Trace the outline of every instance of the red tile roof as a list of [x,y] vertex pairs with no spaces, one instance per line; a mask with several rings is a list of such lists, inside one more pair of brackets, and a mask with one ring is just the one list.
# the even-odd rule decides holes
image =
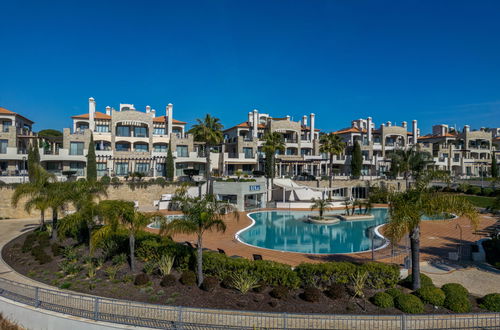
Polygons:
[[451,137],[456,137],[456,135],[449,133],[447,133],[443,135],[439,134],[429,134],[424,136],[418,137],[418,140],[423,139],[421,140],[428,139],[438,138]]
[[[167,122],[167,117],[165,116],[158,116],[160,117],[155,117],[153,118],[153,122]],[[186,122],[181,121],[174,119],[172,121],[173,124],[186,124]]]
[[[250,128],[252,127],[249,122],[243,122],[239,124],[224,130],[225,131],[232,130],[230,129],[237,128]],[[264,129],[265,127],[265,125],[260,123],[258,124],[258,128],[260,128]]]
[[0,107],[0,114],[11,115],[15,115],[20,117],[32,123],[34,123],[33,121],[15,112],[9,110],[2,107]]
[[[111,119],[111,116],[101,112],[95,112],[94,118],[97,119]],[[72,118],[79,119],[89,119],[89,115],[88,113],[80,115],[72,116]]]
[[367,131],[366,129],[362,129],[354,127],[349,127],[351,128],[345,128],[335,132],[332,133],[337,134],[354,133],[367,133]]

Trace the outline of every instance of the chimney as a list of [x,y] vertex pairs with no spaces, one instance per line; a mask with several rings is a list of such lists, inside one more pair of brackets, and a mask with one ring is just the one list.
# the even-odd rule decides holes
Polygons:
[[373,118],[369,117],[367,119],[367,135],[368,135],[367,137],[369,144],[372,140],[372,119]]
[[96,103],[94,99],[95,98],[90,97],[89,100],[89,129],[93,132],[95,129],[95,119]]
[[151,113],[153,118],[157,117],[156,116],[156,110],[155,109],[151,109]]
[[286,115],[286,119],[289,120],[290,120],[290,116],[288,115]]
[[307,117],[305,114],[302,119],[302,124],[303,126],[307,126]]
[[108,106],[106,108],[106,114],[110,116],[111,116],[111,108],[112,107]]
[[249,112],[248,115],[248,120],[247,120],[249,124],[253,122],[253,112]]
[[441,125],[441,132],[440,132],[443,137],[447,132],[447,126],[445,125]]
[[353,121],[352,124],[353,129],[354,128],[358,128],[358,121]]
[[470,126],[469,125],[465,125],[463,131],[464,129],[465,134],[466,133],[470,132]]
[[383,122],[380,126],[380,129],[382,129],[386,126],[385,125]]
[[310,115],[310,126],[311,142],[314,142],[315,138],[315,115],[316,114],[312,113]]
[[166,108],[167,126],[167,134],[169,137],[172,132],[173,114],[173,104],[169,103]]
[[417,124],[417,120],[413,120],[412,123],[413,140],[413,143],[416,144],[418,140],[417,140],[419,136],[419,133]]
[[258,121],[259,123],[258,115],[258,111],[259,110],[255,109],[253,111],[253,123],[252,121],[253,126],[252,133],[252,137],[255,139],[257,139],[258,135]]
[[391,121],[388,121],[387,124],[388,127],[391,127],[392,125]]
[[150,113],[151,112],[151,108],[148,104],[146,107],[146,113]]
[[407,122],[405,121],[402,122],[402,127],[405,128],[407,128]]

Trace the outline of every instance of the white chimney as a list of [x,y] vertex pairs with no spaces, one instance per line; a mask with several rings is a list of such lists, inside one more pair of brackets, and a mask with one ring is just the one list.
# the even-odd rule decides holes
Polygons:
[[151,113],[153,118],[157,117],[156,116],[156,110],[155,109],[151,109]]
[[463,130],[465,130],[463,131],[467,133],[470,132],[470,126],[469,125],[465,125]]
[[367,119],[367,128],[368,142],[370,143],[372,140],[372,119],[373,118],[369,117]]
[[441,125],[441,134],[443,137],[446,133],[447,135],[447,125]]
[[108,106],[106,108],[106,114],[110,116],[111,116],[111,108],[112,107]]
[[258,115],[258,111],[259,110],[255,109],[253,111],[253,118],[252,123],[253,127],[252,132],[252,137],[255,139],[257,139],[258,135],[258,121],[259,123]]
[[388,121],[387,124],[388,127],[391,127],[392,125],[391,121]]
[[95,98],[90,97],[89,100],[89,129],[93,132],[95,129],[95,119],[96,103],[94,99]]
[[313,142],[314,141],[316,137],[315,136],[315,115],[316,114],[312,113],[310,115],[310,126],[311,142]]
[[151,112],[151,108],[148,104],[146,107],[146,113],[150,113]]
[[305,114],[302,119],[302,124],[303,126],[307,126],[307,117]]
[[402,127],[405,128],[407,128],[407,122],[405,121],[402,122]]
[[385,127],[385,125],[383,122],[380,126],[380,130],[381,129]]
[[169,137],[172,132],[173,114],[173,104],[169,103],[166,108],[167,126],[167,134]]
[[417,123],[417,120],[413,120],[412,123],[413,140],[413,143],[416,144],[418,140],[417,141],[419,134]]

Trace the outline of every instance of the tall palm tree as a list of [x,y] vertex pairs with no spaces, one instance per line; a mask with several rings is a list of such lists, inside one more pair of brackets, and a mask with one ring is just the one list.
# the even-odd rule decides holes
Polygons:
[[210,152],[212,147],[221,144],[223,141],[223,134],[222,132],[223,126],[220,122],[219,118],[213,117],[207,113],[204,119],[196,119],[197,123],[189,130],[189,134],[193,134],[195,142],[196,141],[205,143],[206,165],[207,194],[211,192],[211,168]]
[[340,136],[334,134],[333,132],[329,134],[325,134],[320,137],[320,149],[319,149],[321,153],[329,153],[329,197],[331,200],[332,191],[331,191],[333,184],[333,155],[340,155],[344,152],[346,145],[342,140]]
[[136,272],[135,261],[135,238],[138,233],[143,230],[149,223],[153,222],[155,218],[159,216],[157,213],[145,213],[136,211],[133,202],[121,200],[106,200],[99,203],[99,213],[103,221],[104,226],[103,226],[94,232],[91,239],[93,248],[99,242],[113,234],[119,229],[122,229],[126,231],[129,237],[130,268],[132,272]]
[[175,219],[168,223],[164,222],[161,227],[160,235],[169,235],[177,233],[194,234],[197,236],[197,273],[198,287],[203,283],[202,253],[203,249],[203,236],[205,232],[215,230],[221,232],[226,231],[226,225],[224,221],[224,215],[228,212],[232,212],[238,220],[239,215],[233,205],[228,203],[217,200],[213,194],[208,194],[202,197],[196,197],[194,198],[185,196],[179,197],[178,203],[180,204],[184,217],[180,219]]
[[57,240],[58,226],[58,221],[59,213],[65,210],[68,204],[71,200],[72,191],[75,185],[73,182],[63,182],[58,181],[51,183],[50,188],[48,192],[48,202],[49,206],[52,211],[52,228],[51,237],[53,240]]
[[432,163],[432,156],[430,153],[422,151],[413,146],[407,149],[399,149],[388,155],[391,159],[391,166],[396,166],[398,171],[390,171],[394,174],[398,173],[402,173],[404,178],[406,182],[406,188],[409,189],[409,181],[410,177],[417,179],[419,175],[423,172],[430,163]]
[[409,235],[410,241],[412,268],[412,287],[415,290],[420,288],[420,266],[419,262],[420,240],[420,223],[423,216],[438,216],[444,213],[451,213],[468,218],[475,229],[478,224],[478,218],[476,209],[468,200],[461,196],[456,195],[439,193],[429,189],[428,184],[431,180],[437,176],[442,177],[442,174],[429,172],[420,176],[414,187],[404,192],[395,192],[390,197],[389,209],[390,219],[386,227],[385,235],[390,239],[393,244],[398,243],[405,235]]
[[267,164],[269,164],[270,168],[268,172],[271,179],[271,187],[273,187],[273,183],[275,175],[275,166],[276,152],[280,152],[284,153],[285,149],[285,143],[283,137],[283,135],[277,132],[273,132],[271,133],[267,133],[264,137],[264,143],[262,146],[262,150],[266,155],[266,159],[270,157]]
[[45,212],[50,206],[50,202],[49,197],[51,186],[56,179],[55,176],[49,173],[38,164],[34,163],[31,170],[32,178],[29,182],[18,185],[15,190],[10,203],[16,208],[21,199],[27,198],[24,207],[27,212],[30,213],[32,209],[36,209],[40,211],[40,228],[45,228]]

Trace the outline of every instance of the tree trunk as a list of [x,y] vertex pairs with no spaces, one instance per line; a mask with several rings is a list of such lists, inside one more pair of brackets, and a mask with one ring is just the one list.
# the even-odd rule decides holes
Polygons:
[[329,198],[331,201],[332,197],[332,189],[331,191],[333,184],[333,154],[330,154],[329,167]]
[[43,230],[45,226],[45,210],[41,210],[40,219],[40,229]]
[[274,183],[275,169],[275,157],[273,152],[271,160],[271,195],[272,193]]
[[205,149],[206,155],[206,170],[205,168],[206,173],[207,185],[206,193],[209,194],[211,193],[211,182],[210,163],[210,146],[206,145],[206,151]]
[[131,272],[135,272],[135,236],[132,234],[130,234],[129,237],[130,259],[130,262]]
[[51,239],[55,241],[56,239],[57,241],[57,232],[58,216],[58,212],[57,208],[53,208],[52,211],[52,230]]
[[91,257],[93,253],[92,240],[92,229],[91,225],[87,222],[87,227],[89,239],[89,251]]
[[197,246],[197,271],[198,287],[200,287],[203,282],[203,277],[202,258],[202,236],[200,235],[198,235]]
[[406,190],[409,190],[409,176],[407,172],[405,172],[404,176],[406,184]]
[[419,289],[421,284],[420,281],[420,269],[419,260],[420,238],[420,234],[419,225],[410,232],[410,238],[411,258],[412,266],[411,264],[412,272],[412,286],[413,290]]

